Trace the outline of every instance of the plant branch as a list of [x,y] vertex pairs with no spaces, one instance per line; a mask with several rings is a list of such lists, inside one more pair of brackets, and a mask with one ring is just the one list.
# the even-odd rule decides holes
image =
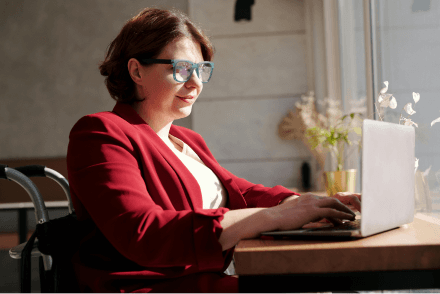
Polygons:
[[380,112],[377,106],[377,102],[373,104],[375,105],[375,106],[379,117],[382,122],[383,120],[383,119],[380,114]]

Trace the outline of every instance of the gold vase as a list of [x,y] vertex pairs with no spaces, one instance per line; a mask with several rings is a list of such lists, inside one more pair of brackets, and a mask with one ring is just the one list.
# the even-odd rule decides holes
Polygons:
[[324,178],[326,190],[328,196],[332,196],[338,192],[350,192],[354,193],[356,184],[356,169],[349,169],[351,170],[337,171],[330,171],[324,173]]

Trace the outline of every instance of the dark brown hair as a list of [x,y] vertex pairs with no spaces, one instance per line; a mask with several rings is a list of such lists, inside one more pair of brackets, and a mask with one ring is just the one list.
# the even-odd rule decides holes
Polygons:
[[205,61],[211,61],[214,53],[214,49],[208,37],[184,14],[177,10],[165,10],[153,8],[147,8],[142,10],[139,14],[130,19],[123,27],[118,35],[108,47],[105,59],[99,66],[101,75],[106,76],[105,83],[107,88],[112,98],[119,102],[131,103],[138,100],[136,96],[135,86],[129,74],[127,65],[130,58],[135,58],[139,56],[146,58],[156,58],[161,52],[164,47],[175,40],[185,37],[190,38],[199,43],[200,43],[203,57]]

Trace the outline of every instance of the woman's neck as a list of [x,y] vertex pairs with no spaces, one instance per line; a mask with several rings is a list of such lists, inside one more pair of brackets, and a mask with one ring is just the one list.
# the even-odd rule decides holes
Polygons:
[[163,118],[163,116],[151,113],[146,112],[140,105],[142,103],[134,103],[132,106],[134,109],[138,114],[153,130],[162,140],[169,140],[169,133],[173,120],[167,120]]
[[161,139],[165,141],[166,140],[170,141],[169,140],[169,134],[172,123],[171,121],[170,123],[169,123],[161,128],[161,129],[156,130],[156,129],[152,127],[152,128]]

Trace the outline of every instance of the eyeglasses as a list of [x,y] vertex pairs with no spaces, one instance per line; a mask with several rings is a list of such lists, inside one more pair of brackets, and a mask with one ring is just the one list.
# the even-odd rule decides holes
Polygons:
[[202,82],[202,83],[206,83],[210,81],[214,67],[214,62],[205,61],[198,63],[194,63],[190,61],[186,60],[177,59],[173,60],[167,59],[145,59],[139,58],[139,62],[143,64],[173,64],[173,76],[175,81],[182,83],[187,82],[191,77],[194,70],[196,70],[197,75]]

